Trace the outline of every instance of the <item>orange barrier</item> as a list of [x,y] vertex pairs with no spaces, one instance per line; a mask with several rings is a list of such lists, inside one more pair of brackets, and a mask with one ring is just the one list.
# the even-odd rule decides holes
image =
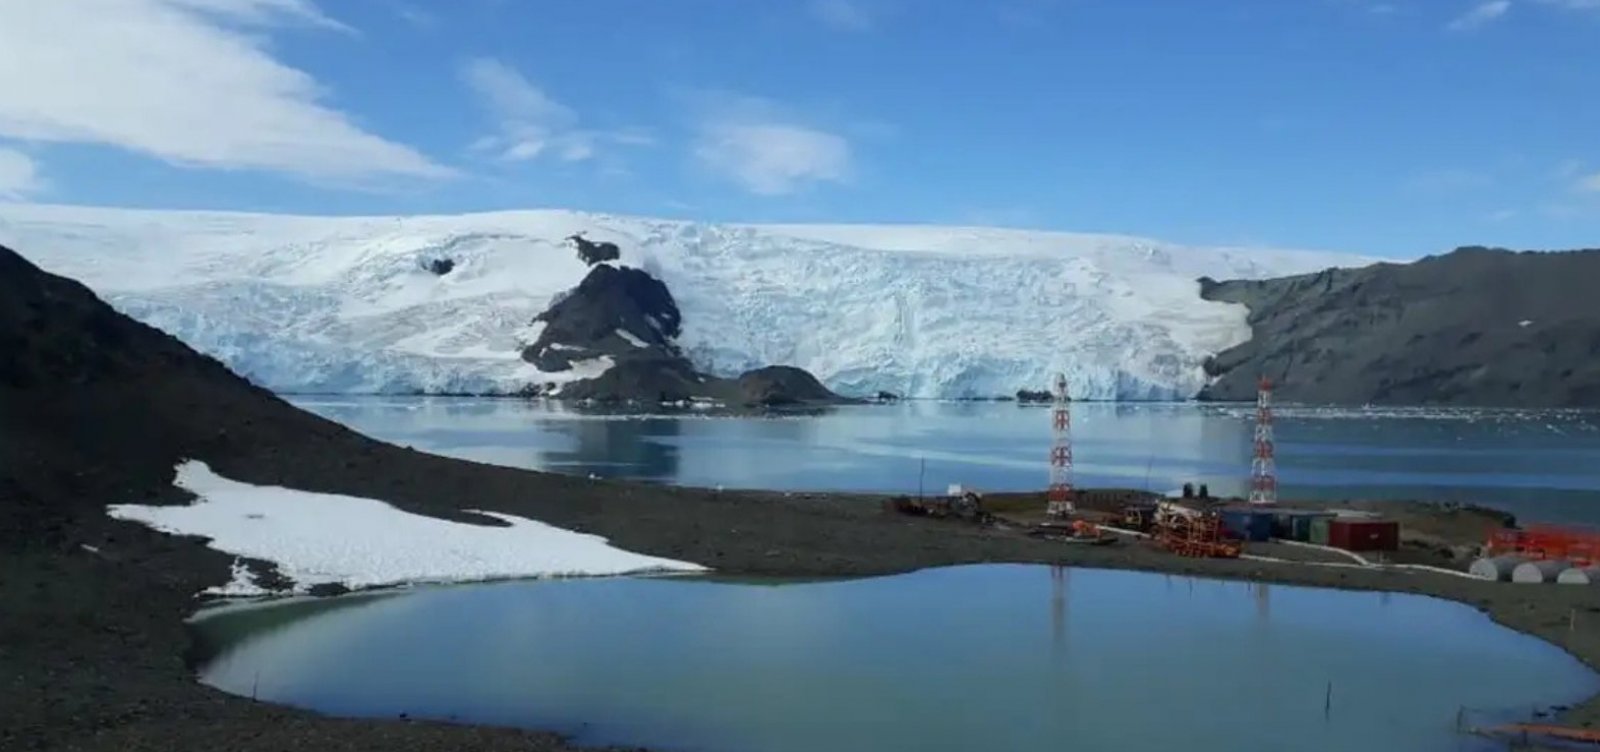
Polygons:
[[1486,543],[1489,555],[1515,554],[1537,560],[1542,559],[1568,560],[1580,566],[1588,566],[1600,562],[1600,532],[1585,529],[1547,525],[1532,525],[1525,529],[1498,529],[1491,532]]

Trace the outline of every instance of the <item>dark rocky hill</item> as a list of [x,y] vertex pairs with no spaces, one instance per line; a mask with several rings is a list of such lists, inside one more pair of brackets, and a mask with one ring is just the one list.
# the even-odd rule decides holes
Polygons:
[[523,351],[523,359],[548,372],[563,372],[582,361],[606,357],[614,364],[599,376],[566,384],[554,393],[562,399],[619,402],[669,403],[695,399],[713,400],[731,405],[768,407],[829,404],[848,401],[830,391],[807,372],[793,367],[774,366],[751,371],[731,380],[700,373],[676,345],[683,317],[666,285],[642,270],[600,263],[592,267],[582,282],[534,320],[545,325],[537,340]]
[[534,320],[546,324],[537,341],[524,351],[524,358],[544,371],[557,372],[570,369],[572,362],[609,356],[620,361],[671,359],[681,357],[673,341],[681,331],[681,315],[667,286],[642,270],[600,264],[593,267],[576,289],[563,296]]
[[1253,400],[1257,379],[1264,374],[1276,382],[1279,400],[1310,403],[1563,407],[1600,405],[1600,251],[1523,252],[1471,247],[1405,264],[1387,263],[1263,281],[1201,281],[1203,298],[1248,305],[1253,339],[1216,356],[1207,366],[1216,379],[1199,397],[1210,400]]

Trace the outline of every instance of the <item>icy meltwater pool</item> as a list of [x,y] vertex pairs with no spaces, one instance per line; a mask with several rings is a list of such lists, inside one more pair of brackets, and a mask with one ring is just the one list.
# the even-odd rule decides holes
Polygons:
[[1239,583],[1129,572],[991,564],[872,579],[816,582],[734,581],[700,577],[534,581],[444,587],[253,608],[199,619],[195,628],[212,655],[200,668],[201,680],[233,693],[345,715],[424,717],[562,730],[590,744],[634,744],[669,750],[772,752],[826,750],[1117,750],[1121,751],[1390,750],[1455,752],[1481,748],[1454,729],[1463,705],[1475,720],[1527,715],[1532,707],[1577,701],[1600,689],[1600,678],[1550,644],[1499,627],[1466,606],[1431,598]]
[[[711,417],[693,413],[642,415],[583,413],[557,405],[508,399],[298,397],[294,403],[376,437],[437,453],[518,467],[702,486],[915,493],[919,485],[939,492],[952,482],[989,490],[1034,490],[1043,486],[1050,427],[1048,407],[1001,403],[912,402],[846,407],[811,415]],[[1527,519],[1600,523],[1600,411],[1284,408],[1277,413],[1277,458],[1284,496],[1295,498],[1410,498],[1483,503],[1507,509]],[[1250,406],[1204,404],[1082,403],[1073,405],[1075,473],[1078,484],[1171,490],[1186,481],[1206,483],[1218,493],[1242,493],[1249,473],[1254,411]]]

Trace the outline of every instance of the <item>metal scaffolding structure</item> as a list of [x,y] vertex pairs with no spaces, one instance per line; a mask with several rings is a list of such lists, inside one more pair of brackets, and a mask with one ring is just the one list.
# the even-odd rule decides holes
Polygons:
[[1052,418],[1053,438],[1050,459],[1049,487],[1047,494],[1047,515],[1054,517],[1065,517],[1074,511],[1073,499],[1075,495],[1072,483],[1073,457],[1071,443],[1071,425],[1070,398],[1067,391],[1066,375],[1057,373],[1054,386]]
[[1273,385],[1269,379],[1262,377],[1258,386],[1257,418],[1254,437],[1254,448],[1249,503],[1259,505],[1274,505],[1277,501],[1277,479],[1275,465],[1275,445],[1273,433],[1272,396]]

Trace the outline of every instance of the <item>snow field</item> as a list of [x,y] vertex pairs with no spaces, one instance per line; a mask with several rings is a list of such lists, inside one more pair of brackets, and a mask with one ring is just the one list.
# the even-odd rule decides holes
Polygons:
[[[1074,396],[1091,399],[1186,399],[1204,386],[1203,359],[1249,338],[1244,307],[1200,300],[1197,278],[1261,278],[1371,262],[1348,254],[1182,246],[1118,236],[934,226],[773,226],[717,225],[545,210],[446,216],[321,218],[229,213],[130,210],[0,203],[0,240],[51,271],[81,279],[121,310],[179,337],[265,387],[303,393],[510,392],[532,383],[571,381],[573,374],[544,374],[519,359],[519,347],[538,335],[530,320],[587,272],[562,239],[576,232],[620,245],[623,264],[642,268],[666,282],[684,314],[683,349],[699,368],[724,376],[767,364],[806,368],[838,392],[865,397],[880,391],[927,398],[983,397],[1048,386],[1055,371],[1067,373]],[[425,269],[426,262],[443,256],[456,262],[443,277]]]
[[[318,584],[337,583],[351,588],[512,578],[614,575],[648,572],[705,571],[700,565],[631,553],[610,546],[603,537],[574,532],[516,516],[487,512],[473,512],[508,523],[507,528],[472,525],[412,514],[377,500],[246,484],[224,478],[199,461],[188,461],[178,466],[176,484],[199,498],[188,506],[111,505],[107,511],[113,518],[136,521],[170,534],[205,536],[212,548],[239,556],[273,561],[300,593]],[[261,594],[247,568],[235,562],[231,582],[207,592],[224,595]]]

